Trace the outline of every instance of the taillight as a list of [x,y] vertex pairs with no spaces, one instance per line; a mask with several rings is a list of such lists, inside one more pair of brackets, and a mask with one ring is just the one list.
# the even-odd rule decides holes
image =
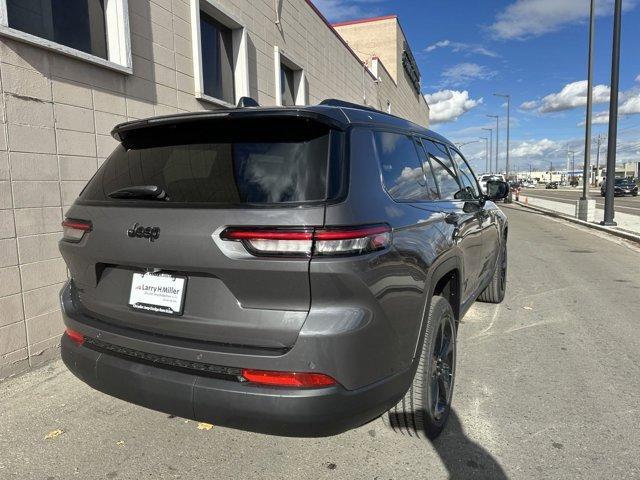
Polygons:
[[84,335],[79,332],[78,332],[67,327],[65,332],[66,334],[72,342],[79,346],[81,346],[84,342]]
[[294,230],[288,229],[269,229],[227,228],[220,235],[223,240],[241,241],[250,252],[259,255],[294,256],[308,256],[311,254],[313,242],[313,230],[309,229]]
[[368,253],[386,248],[391,244],[391,230],[389,226],[385,225],[375,225],[377,226],[362,227],[346,229],[327,229],[317,230],[314,235],[315,244],[314,253],[321,256],[334,255],[354,255]]
[[249,252],[255,255],[264,256],[303,256],[308,257],[312,255],[324,256],[347,255],[356,255],[368,253],[386,248],[391,244],[391,228],[387,225],[374,225],[362,227],[342,227],[318,229],[303,228],[297,229],[231,227],[224,230],[219,236],[224,240],[242,242]]
[[84,237],[85,233],[92,231],[92,223],[89,221],[70,219],[66,219],[62,222],[63,232],[63,239],[70,242],[76,243],[80,241]]
[[338,384],[333,378],[327,375],[319,373],[305,373],[291,372],[271,371],[244,369],[242,372],[242,377],[252,383],[263,385],[284,387],[301,388],[322,388]]

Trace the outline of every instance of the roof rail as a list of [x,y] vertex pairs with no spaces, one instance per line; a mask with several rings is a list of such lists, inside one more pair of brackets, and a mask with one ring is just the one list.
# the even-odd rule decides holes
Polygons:
[[372,107],[358,104],[337,99],[326,99],[321,101],[319,105],[324,106],[328,106],[348,108],[363,110],[369,111],[381,114],[386,114],[386,112],[381,111]]
[[244,96],[239,99],[239,100],[237,104],[237,108],[259,107],[260,107],[259,103],[254,99],[252,97]]

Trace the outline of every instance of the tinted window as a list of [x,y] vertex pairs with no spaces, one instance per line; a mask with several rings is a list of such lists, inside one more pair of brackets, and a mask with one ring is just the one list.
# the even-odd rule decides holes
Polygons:
[[107,59],[107,49],[104,4],[104,0],[7,0],[7,11],[9,27],[103,58]]
[[[165,190],[169,201],[153,202],[164,206],[177,203],[232,204],[271,204],[325,200],[327,193],[327,169],[330,133],[326,127],[280,125],[275,121],[271,129],[264,127],[257,133],[255,123],[237,127],[243,132],[224,132],[224,126],[210,125],[202,130],[203,134],[194,135],[195,127],[185,127],[183,133],[165,130],[149,133],[142,139],[128,139],[108,158],[98,174],[93,178],[81,196],[81,200],[115,202],[123,200],[109,198],[109,193],[132,186],[155,185]],[[209,131],[223,131],[223,138],[212,141],[204,141]],[[287,138],[274,134],[273,130],[287,131]],[[143,199],[137,202],[151,202]]]
[[474,175],[470,167],[460,153],[453,149],[450,149],[451,154],[458,170],[458,177],[464,188],[458,195],[459,199],[473,199],[479,197],[478,186]]
[[446,147],[442,144],[423,139],[423,144],[428,155],[433,173],[439,189],[441,199],[451,200],[456,198],[456,194],[460,191],[460,187],[456,178],[456,174],[447,151]]
[[421,164],[412,138],[405,135],[385,132],[375,132],[374,136],[384,184],[387,191],[392,198],[400,201],[423,200],[427,195],[425,187],[425,181]]
[[293,70],[289,68],[284,65],[281,65],[281,84],[282,106],[290,106],[295,105],[295,97],[294,74]]
[[201,33],[203,81],[204,94],[230,103],[235,103],[233,64],[232,31],[201,11]]

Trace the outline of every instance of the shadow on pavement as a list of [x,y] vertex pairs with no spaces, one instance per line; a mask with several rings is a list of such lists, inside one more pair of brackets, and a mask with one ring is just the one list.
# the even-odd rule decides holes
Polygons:
[[449,473],[451,479],[486,479],[499,480],[508,479],[507,475],[496,459],[480,445],[467,437],[461,424],[460,420],[455,411],[451,410],[447,425],[440,437],[431,443],[437,452]]

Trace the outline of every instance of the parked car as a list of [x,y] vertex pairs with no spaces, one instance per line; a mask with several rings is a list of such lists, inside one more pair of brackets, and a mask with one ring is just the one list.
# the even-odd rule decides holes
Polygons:
[[[614,181],[614,196],[623,196],[627,195],[636,196],[638,195],[638,185],[632,180],[624,178],[616,178]],[[603,182],[601,188],[601,195],[603,198],[606,194],[606,182]]]
[[545,188],[548,189],[558,189],[558,182],[556,181],[551,182],[547,183]]
[[60,294],[66,333],[62,339],[62,361],[80,379],[101,392],[162,412],[222,426],[286,436],[326,436],[355,428],[384,414],[392,427],[412,435],[434,438],[442,431],[449,415],[456,370],[456,333],[461,319],[476,300],[500,304],[506,292],[508,219],[493,203],[508,195],[505,181],[488,181],[488,195],[482,195],[472,169],[456,147],[440,135],[392,115],[340,101],[326,101],[317,106],[281,108],[242,108],[175,115],[120,124],[112,131],[119,144],[67,212],[59,247],[71,275]]
[[487,182],[492,181],[498,181],[505,182],[506,180],[503,174],[485,174],[480,176],[479,182],[480,184],[480,188],[483,193],[486,193]]

